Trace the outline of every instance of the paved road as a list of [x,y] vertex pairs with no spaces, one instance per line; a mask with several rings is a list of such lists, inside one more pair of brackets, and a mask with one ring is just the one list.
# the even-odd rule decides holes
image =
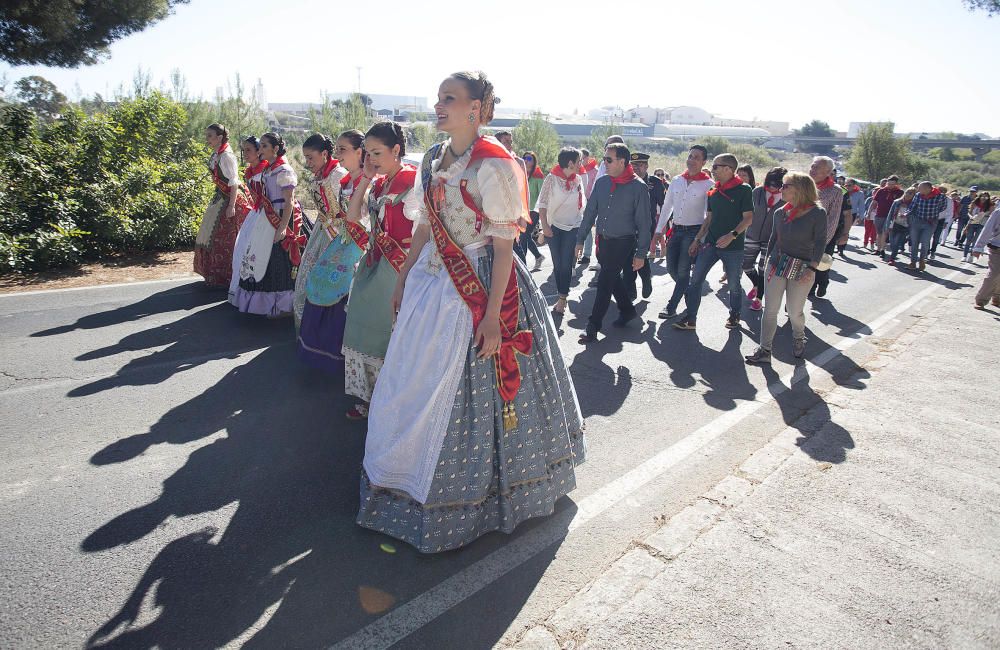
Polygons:
[[[773,371],[746,368],[740,357],[754,349],[759,316],[750,312],[744,331],[724,330],[725,309],[715,269],[696,333],[674,331],[655,317],[673,285],[659,267],[653,294],[639,322],[585,349],[575,343],[593,297],[585,270],[571,296],[571,312],[559,327],[588,425],[589,461],[578,470],[579,487],[550,518],[526,523],[512,535],[492,534],[461,551],[430,557],[353,524],[365,427],[345,421],[342,382],[302,368],[295,358],[291,323],[244,317],[195,282],[170,282],[0,297],[0,548],[0,647],[328,647],[332,645],[386,647],[486,647],[505,642],[540,621],[670,516],[686,506],[838,385],[866,389],[864,362],[878,343],[865,337],[874,321],[901,332],[950,289],[978,282],[983,271],[965,269],[950,249],[920,278],[856,252],[836,263],[830,300],[813,302],[807,354],[823,367],[792,365],[787,327],[781,327]],[[846,429],[829,445],[809,450],[817,459],[842,463],[854,445]]]

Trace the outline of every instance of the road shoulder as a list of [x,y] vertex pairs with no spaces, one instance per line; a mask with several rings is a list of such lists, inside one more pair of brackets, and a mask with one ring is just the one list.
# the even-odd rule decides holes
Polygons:
[[[603,574],[517,641],[518,648],[593,647],[848,646],[898,645],[984,647],[1000,643],[1000,617],[996,597],[1000,584],[1000,482],[996,462],[1000,448],[1000,380],[977,360],[994,359],[1000,336],[992,314],[971,310],[972,289],[951,291],[896,339],[881,341],[880,351],[864,365],[873,375],[864,391],[845,384],[826,395],[825,403],[779,434],[722,481],[629,550]],[[823,448],[841,446],[846,433],[854,442],[844,463],[824,462]]]

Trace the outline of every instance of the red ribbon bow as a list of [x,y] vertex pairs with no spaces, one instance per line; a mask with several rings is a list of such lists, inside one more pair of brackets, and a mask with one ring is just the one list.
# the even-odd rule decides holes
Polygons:
[[307,243],[306,236],[289,228],[286,231],[286,236],[281,242],[282,249],[288,252],[291,263],[294,267],[298,267],[301,261],[301,257],[302,251]]

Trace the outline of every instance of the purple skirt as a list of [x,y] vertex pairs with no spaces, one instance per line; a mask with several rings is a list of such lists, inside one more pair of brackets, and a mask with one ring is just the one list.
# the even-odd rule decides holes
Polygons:
[[342,348],[346,317],[345,306],[347,302],[347,297],[335,304],[327,307],[316,306],[307,300],[304,307],[298,339],[298,355],[301,361],[311,367],[337,375],[344,375],[344,360]]

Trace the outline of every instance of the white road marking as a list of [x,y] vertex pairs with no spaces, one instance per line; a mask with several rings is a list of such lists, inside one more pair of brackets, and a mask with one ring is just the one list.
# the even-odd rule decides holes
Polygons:
[[[743,403],[716,418],[580,501],[574,515],[570,509],[558,512],[544,525],[515,540],[396,608],[332,647],[336,649],[361,648],[386,648],[400,641],[530,559],[574,530],[590,522],[615,504],[690,456],[694,452],[720,436],[741,420],[772,402],[774,398],[809,376],[810,371],[820,369],[867,336],[852,334],[767,387],[769,392],[758,400]],[[904,312],[921,302],[942,286],[936,283],[932,284],[878,317],[867,326],[873,336]],[[960,268],[942,279],[952,281],[964,274]]]

